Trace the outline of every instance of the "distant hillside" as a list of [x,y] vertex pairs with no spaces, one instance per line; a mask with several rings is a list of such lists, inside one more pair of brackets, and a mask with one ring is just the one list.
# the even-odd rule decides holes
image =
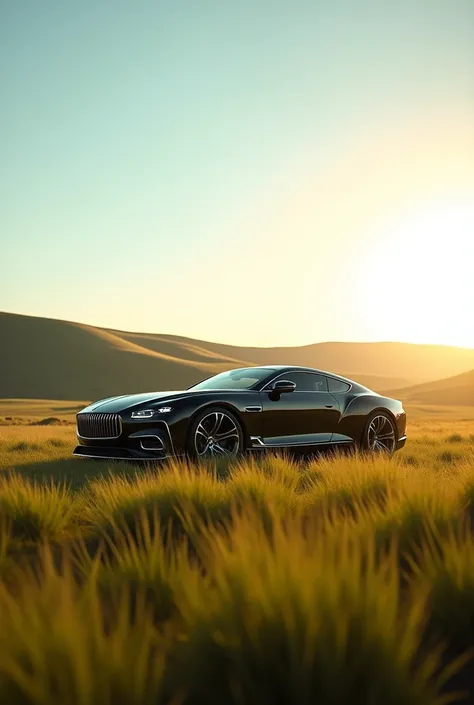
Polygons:
[[438,405],[461,406],[474,406],[474,370],[455,376],[424,384],[393,390],[386,393],[390,396],[395,396],[402,401]]
[[110,332],[146,347],[163,350],[164,345],[179,345],[181,349],[188,346],[193,351],[195,347],[210,354],[217,354],[227,357],[250,361],[254,364],[294,364],[312,366],[355,377],[368,376],[376,379],[389,377],[396,382],[389,387],[407,386],[462,373],[474,368],[474,349],[449,346],[412,344],[395,342],[376,342],[364,343],[342,342],[327,342],[295,347],[273,347],[269,348],[232,346],[175,336],[132,333],[111,330]]
[[205,377],[228,368],[256,364],[290,364],[314,366],[348,376],[376,390],[400,388],[459,373],[474,368],[474,350],[450,347],[391,343],[323,343],[299,347],[263,348],[249,348],[219,344],[177,336],[126,332],[63,321],[0,312],[0,398],[69,400],[74,399],[94,399],[121,393],[184,388]]

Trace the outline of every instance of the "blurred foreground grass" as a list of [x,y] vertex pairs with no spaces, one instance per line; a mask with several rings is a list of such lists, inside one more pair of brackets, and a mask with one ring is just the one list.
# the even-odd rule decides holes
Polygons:
[[460,410],[456,417],[413,414],[406,448],[392,459],[338,456],[298,463],[283,457],[250,458],[231,464],[193,466],[176,462],[160,468],[83,461],[69,457],[75,441],[73,426],[1,426],[0,437],[0,702],[25,705],[159,704],[360,705],[442,704],[456,691],[463,702],[474,702],[474,668],[470,658],[474,635],[474,420]]

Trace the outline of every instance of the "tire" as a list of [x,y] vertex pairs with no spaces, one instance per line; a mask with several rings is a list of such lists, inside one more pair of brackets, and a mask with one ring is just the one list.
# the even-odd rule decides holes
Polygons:
[[224,407],[208,407],[200,412],[195,418],[190,427],[187,440],[187,451],[189,456],[194,459],[207,458],[217,458],[224,457],[231,458],[236,457],[242,453],[244,448],[244,436],[240,422],[234,414]]
[[373,453],[383,453],[392,456],[396,449],[397,433],[395,423],[389,414],[382,410],[371,413],[364,428],[361,444],[361,448],[365,451]]

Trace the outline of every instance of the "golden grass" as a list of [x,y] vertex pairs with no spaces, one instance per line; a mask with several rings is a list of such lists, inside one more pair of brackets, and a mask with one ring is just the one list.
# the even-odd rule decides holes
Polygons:
[[0,399],[0,426],[20,425],[28,423],[35,423],[44,418],[52,417],[71,423],[75,423],[75,417],[76,413],[86,406],[90,402],[86,401],[67,401],[44,399]]
[[7,470],[27,466],[32,467],[57,460],[69,458],[76,442],[75,427],[71,425],[65,426],[32,426],[15,425],[0,427],[0,470]]
[[442,705],[456,691],[465,691],[474,701],[473,670],[467,654],[474,649],[474,423],[459,410],[450,417],[411,416],[407,447],[392,459],[360,455],[328,457],[300,463],[285,457],[251,458],[217,466],[174,462],[165,466],[140,468],[124,464],[110,465],[70,458],[75,439],[72,427],[0,427],[0,676],[0,701],[22,705],[165,704],[202,705],[275,703],[289,705],[316,702],[326,705]]

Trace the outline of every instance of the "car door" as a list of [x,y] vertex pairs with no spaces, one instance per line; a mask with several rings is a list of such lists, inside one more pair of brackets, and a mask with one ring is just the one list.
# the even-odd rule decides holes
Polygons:
[[[323,375],[315,373],[299,371],[294,371],[281,374],[274,378],[261,392],[263,414],[262,418],[263,440],[266,446],[276,447],[313,445],[329,442],[335,430],[340,417],[340,409],[337,400],[328,390],[327,378]],[[271,389],[272,385],[277,379],[290,381],[295,383],[296,387],[293,392],[276,395],[272,394]]]

